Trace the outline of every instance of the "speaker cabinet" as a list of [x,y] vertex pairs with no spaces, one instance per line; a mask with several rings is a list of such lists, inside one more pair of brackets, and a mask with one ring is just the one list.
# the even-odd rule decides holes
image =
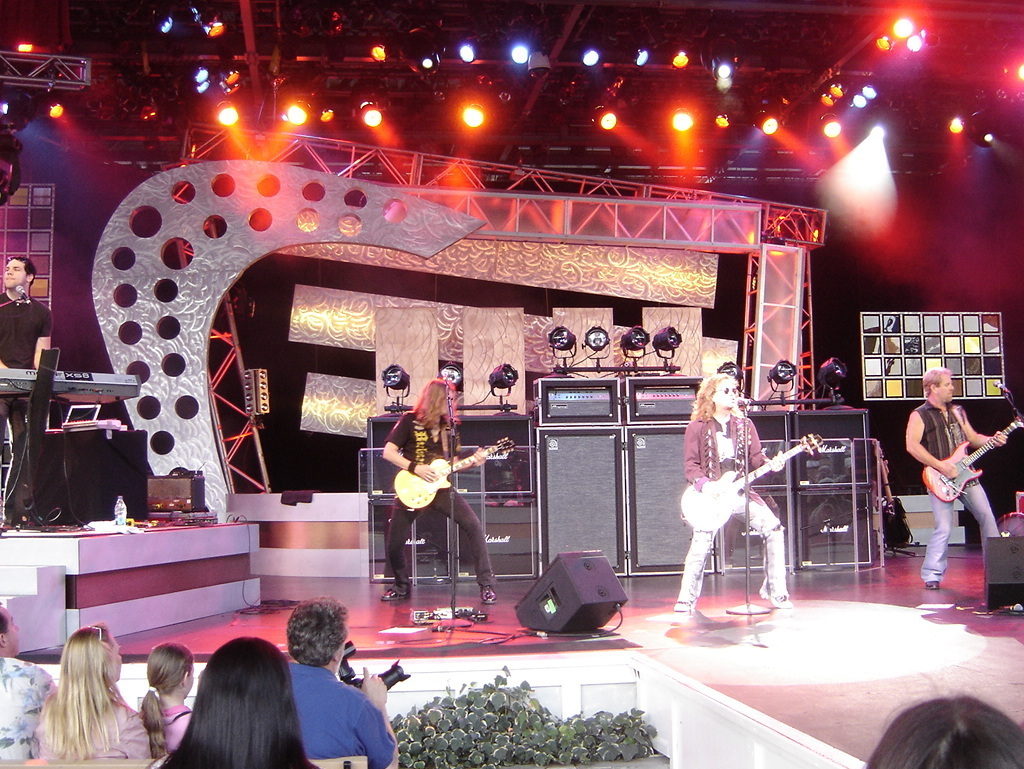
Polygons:
[[798,552],[801,567],[852,565],[870,565],[878,556],[878,538],[875,531],[871,495],[867,489],[848,486],[842,491],[801,491],[796,494],[796,512]]
[[681,521],[679,502],[686,485],[683,470],[684,428],[667,426],[626,428],[626,444],[627,492],[630,512],[630,573],[679,573],[692,535],[692,529]]
[[1024,536],[1010,536],[989,538],[985,550],[985,558],[986,604],[989,610],[1024,602]]
[[621,573],[624,568],[624,506],[622,451],[622,430],[617,428],[554,428],[538,430],[539,469],[543,551],[547,560],[557,553],[581,549],[599,550],[606,554],[616,572]]
[[816,455],[801,454],[794,460],[797,485],[800,489],[832,486],[854,483],[858,485],[869,485],[874,475],[874,453],[872,443],[869,439],[868,411],[861,409],[840,409],[815,411],[795,411],[790,413],[791,422],[790,435],[795,440],[807,434],[816,434],[822,437],[822,445]]
[[515,607],[517,620],[526,628],[552,633],[593,632],[606,624],[620,607],[627,602],[627,597],[608,561],[599,551],[560,553]]
[[49,433],[42,435],[42,448],[35,478],[36,508],[45,514],[60,509],[56,523],[71,525],[97,520],[111,520],[117,495],[124,498],[130,518],[145,519],[148,511],[147,482],[149,471],[147,451],[148,435],[145,431],[95,431]]

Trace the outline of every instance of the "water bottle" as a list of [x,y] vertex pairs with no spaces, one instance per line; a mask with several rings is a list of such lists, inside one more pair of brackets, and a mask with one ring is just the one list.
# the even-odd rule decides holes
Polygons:
[[127,507],[123,498],[123,496],[118,496],[114,506],[114,524],[117,526],[125,526],[127,523]]

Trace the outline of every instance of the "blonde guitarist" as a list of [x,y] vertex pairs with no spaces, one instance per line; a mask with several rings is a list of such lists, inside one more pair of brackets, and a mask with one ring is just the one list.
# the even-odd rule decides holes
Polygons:
[[[728,506],[722,516],[686,516],[695,530],[686,556],[680,589],[674,611],[683,616],[692,616],[702,587],[704,565],[717,529],[733,514],[742,513],[745,507],[743,498],[734,493],[717,495],[716,482],[729,470],[742,470],[746,456],[748,471],[769,463],[774,471],[781,470],[785,460],[780,456],[769,460],[763,453],[755,425],[738,410],[738,388],[736,379],[731,374],[716,374],[703,381],[695,400],[692,420],[685,431],[684,468],[686,480],[702,496],[709,494],[714,504]],[[786,582],[783,527],[771,509],[758,494],[750,492],[750,528],[764,538],[765,578],[759,593],[777,609],[792,609]]]
[[[463,498],[452,488],[439,488],[431,502],[419,508],[410,508],[397,499],[392,508],[386,534],[386,558],[396,581],[381,597],[381,601],[398,601],[408,598],[411,585],[409,569],[405,559],[405,546],[414,520],[420,515],[434,513],[447,517],[453,512],[455,524],[466,534],[475,566],[483,604],[493,604],[496,600],[494,576],[480,520]],[[431,484],[441,481],[442,475],[430,462],[448,457],[449,425],[449,400],[457,397],[454,388],[445,379],[435,378],[424,387],[413,410],[402,415],[388,436],[382,453],[385,460]],[[488,454],[483,448],[472,456],[473,461],[467,466],[480,466],[486,461]],[[453,455],[459,451],[457,436],[455,444]]]
[[[990,436],[979,434],[971,425],[963,408],[952,403],[954,395],[954,385],[951,370],[944,368],[933,368],[925,373],[922,380],[926,402],[910,413],[906,433],[906,451],[926,467],[931,468],[949,478],[956,478],[959,470],[954,462],[947,458],[952,456],[959,445],[967,441],[971,447],[979,448],[990,442],[997,446],[1006,444],[1006,433]],[[953,521],[954,505],[952,500],[946,501],[929,490],[929,499],[934,517],[935,527],[927,546],[920,574],[926,589],[938,589],[947,567],[947,547]],[[988,538],[999,536],[998,528],[987,496],[976,479],[965,484],[961,498],[978,522],[984,547]]]

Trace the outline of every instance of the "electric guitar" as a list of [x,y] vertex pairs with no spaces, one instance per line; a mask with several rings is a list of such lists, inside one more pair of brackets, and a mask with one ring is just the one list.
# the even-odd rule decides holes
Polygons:
[[[685,490],[680,501],[681,517],[695,529],[703,531],[715,531],[731,517],[743,508],[743,491],[746,485],[773,471],[769,462],[744,476],[737,478],[737,471],[726,471],[719,480],[706,482],[699,492],[695,486],[691,485]],[[822,441],[820,435],[810,434],[800,439],[799,443],[780,455],[785,462],[803,451],[813,455],[820,448]]]
[[[982,475],[982,471],[971,467],[985,453],[997,447],[992,439],[968,455],[969,442],[962,442],[946,460],[955,464],[957,469],[957,476],[951,479],[932,467],[924,467],[922,474],[924,483],[932,494],[946,502],[951,502],[961,495],[967,483]],[[1005,436],[1024,425],[1019,417],[998,433]]]
[[[474,456],[469,456],[450,465],[443,457],[434,460],[428,464],[439,476],[438,480],[429,482],[406,470],[400,470],[397,474],[394,482],[396,497],[409,508],[418,509],[425,507],[431,503],[439,489],[452,487],[448,477],[453,473],[470,466],[475,461]],[[487,457],[497,453],[510,451],[515,448],[515,444],[510,438],[506,437],[484,450]]]

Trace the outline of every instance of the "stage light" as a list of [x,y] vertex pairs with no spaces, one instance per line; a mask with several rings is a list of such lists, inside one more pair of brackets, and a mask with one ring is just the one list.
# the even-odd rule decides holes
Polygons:
[[905,39],[914,34],[916,28],[914,22],[910,19],[905,17],[899,19],[893,24],[892,31],[894,36],[898,38]]
[[908,50],[914,53],[920,52],[924,46],[924,35],[916,34],[907,38],[906,45]]
[[48,112],[49,117],[53,119],[60,119],[65,113],[65,107],[59,102],[54,102],[49,105]]
[[768,381],[773,385],[773,389],[789,385],[795,379],[797,372],[796,366],[791,362],[787,360],[779,360],[771,369],[767,376]]
[[869,84],[864,86],[861,90],[861,94],[868,100],[874,100],[877,96],[877,89]]
[[477,128],[483,125],[486,119],[486,115],[482,106],[478,104],[474,103],[464,107],[462,111],[462,120],[469,128]]
[[626,331],[620,338],[620,347],[626,357],[637,357],[642,354],[646,347],[650,342],[650,336],[648,332],[638,325]]
[[236,107],[229,103],[224,102],[219,105],[217,111],[217,120],[221,125],[230,126],[237,124],[240,116]]
[[834,96],[827,91],[822,93],[820,97],[820,101],[823,105],[827,107],[831,107],[835,106],[836,100]]
[[381,381],[386,391],[403,390],[407,393],[410,385],[410,376],[399,364],[391,364],[381,371]]
[[722,374],[727,374],[739,381],[740,377],[740,370],[736,362],[732,361],[727,361],[719,366],[715,373]]
[[381,43],[378,43],[371,46],[370,51],[370,57],[374,62],[382,63],[387,60],[387,49],[385,45]]
[[863,109],[867,106],[868,102],[867,98],[863,94],[858,93],[853,96],[851,100],[852,106],[859,109]]
[[759,123],[760,130],[766,135],[773,135],[779,130],[780,124],[779,119],[771,115],[764,115]]
[[225,24],[219,18],[215,18],[211,21],[203,25],[203,29],[208,38],[217,38],[223,36],[226,30]]
[[1024,64],[1021,64],[1017,71],[1017,74],[1019,79],[1024,80]]
[[527,46],[523,44],[516,44],[511,48],[510,55],[513,62],[520,65],[525,64],[528,62],[530,52]]
[[613,130],[617,125],[618,119],[616,114],[613,110],[608,110],[601,108],[598,113],[597,122],[600,127],[605,130]]
[[35,49],[34,44],[30,43],[23,42],[17,44],[16,47],[17,52],[22,53],[32,53]]
[[548,55],[538,51],[530,52],[527,63],[527,68],[531,75],[538,76],[546,73],[550,71],[550,59]]
[[227,95],[234,93],[241,86],[241,74],[239,70],[235,69],[230,69],[223,73],[220,79],[221,90]]
[[309,107],[305,103],[299,102],[295,102],[286,106],[282,119],[286,122],[292,125],[299,126],[303,125],[308,121],[309,115]]
[[488,384],[492,395],[496,395],[495,390],[504,390],[509,391],[517,384],[519,377],[519,373],[510,363],[503,363],[492,370],[488,377]]
[[679,50],[674,56],[672,60],[672,66],[677,69],[681,69],[687,67],[690,61],[688,54],[683,50]]
[[417,70],[424,73],[428,73],[436,70],[440,63],[440,47],[438,43],[439,31],[434,28],[416,27],[408,32],[404,39],[403,52]]
[[320,111],[319,119],[321,123],[329,123],[334,120],[336,115],[334,109],[328,107],[324,107]]
[[730,123],[729,116],[723,113],[716,116],[715,121],[715,125],[720,128],[725,128],[729,127]]
[[379,127],[383,121],[383,113],[381,107],[374,102],[370,101],[365,101],[360,106],[360,120],[367,126],[373,128]]
[[469,42],[463,42],[458,49],[458,53],[461,60],[465,63],[473,63],[476,59],[476,53],[475,46]]
[[722,62],[717,64],[714,73],[717,80],[731,80],[734,73],[734,67],[732,63],[727,61]]
[[837,358],[833,357],[822,363],[817,372],[817,382],[822,389],[830,392],[833,402],[841,405],[845,401],[840,393],[841,382],[848,377],[848,370],[846,364]]
[[833,82],[829,87],[828,90],[831,96],[838,100],[844,97],[845,90],[842,84],[837,82]]
[[694,125],[694,118],[690,113],[684,110],[676,110],[672,117],[672,128],[678,132],[684,132],[690,130]]
[[575,334],[565,326],[557,326],[548,333],[548,343],[553,352],[571,352],[575,350],[577,340]]
[[600,326],[592,326],[586,333],[584,337],[584,346],[596,353],[604,350],[610,345],[610,336],[606,329]]
[[668,326],[658,331],[654,336],[652,341],[652,345],[659,357],[666,358],[674,357],[676,351],[680,346],[682,341],[681,336],[675,327]]
[[957,115],[949,122],[948,129],[951,133],[959,135],[963,133],[965,127],[963,119]]
[[464,378],[463,369],[461,365],[456,362],[447,362],[439,371],[438,377],[449,382],[458,390],[462,387]]
[[193,80],[197,86],[204,83],[208,83],[210,75],[209,70],[204,66],[198,66],[194,73]]
[[822,117],[822,132],[824,136],[831,139],[836,138],[842,133],[842,126],[839,120],[833,115],[826,115]]
[[893,47],[893,43],[892,39],[887,36],[883,35],[876,39],[875,43],[877,48],[882,51],[891,51]]
[[581,57],[581,61],[585,66],[590,67],[596,66],[600,61],[600,54],[596,49],[590,48],[584,51]]
[[634,61],[635,65],[641,67],[646,65],[650,59],[650,53],[648,49],[640,48],[635,52]]
[[144,121],[149,121],[154,120],[158,117],[159,113],[157,106],[153,103],[149,103],[142,106],[139,111],[139,118]]
[[172,15],[168,15],[161,19],[158,24],[158,31],[163,34],[168,34],[173,30],[174,22]]

